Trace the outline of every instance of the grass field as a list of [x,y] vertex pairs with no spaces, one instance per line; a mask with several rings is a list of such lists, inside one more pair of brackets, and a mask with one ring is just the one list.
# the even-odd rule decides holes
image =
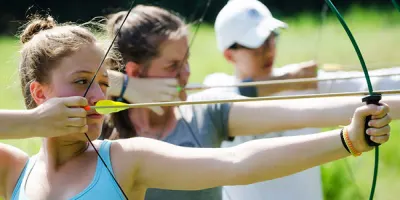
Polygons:
[[[289,29],[282,32],[278,44],[278,56],[276,64],[281,65],[308,60],[315,59],[320,63],[334,63],[346,65],[354,65],[353,69],[359,70],[359,61],[349,40],[337,19],[330,15],[320,28],[318,19],[310,15],[301,15],[294,18],[283,19],[289,24]],[[397,44],[400,44],[400,27],[399,23],[400,15],[395,9],[381,11],[355,8],[345,14],[345,18],[359,45],[367,64],[371,68],[393,66],[400,62],[400,57],[397,51]],[[372,179],[374,152],[370,152],[359,158],[350,158],[323,165],[322,171],[325,196],[327,200],[367,199]],[[24,106],[19,86],[17,67],[19,43],[15,38],[7,37],[0,37],[0,80],[1,90],[0,107],[4,109],[23,109]],[[215,37],[212,27],[203,24],[192,47],[191,66],[192,74],[190,82],[201,82],[207,74],[218,72],[233,73],[233,68],[225,62],[221,54],[217,51]],[[392,140],[381,148],[380,165],[375,200],[395,200],[400,196],[400,169],[400,149],[397,145],[400,141],[398,133],[400,129],[400,123],[397,121],[392,123]],[[11,140],[3,142],[15,145],[32,154],[36,153],[40,145],[40,139],[31,139],[27,140]]]

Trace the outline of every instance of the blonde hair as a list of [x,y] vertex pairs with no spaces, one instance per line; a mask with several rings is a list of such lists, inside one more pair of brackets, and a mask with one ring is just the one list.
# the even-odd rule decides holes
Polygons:
[[19,67],[19,71],[21,86],[25,100],[26,107],[29,109],[33,108],[37,106],[31,95],[30,88],[30,84],[35,81],[44,84],[49,82],[49,74],[56,66],[59,61],[63,58],[70,55],[87,45],[96,44],[96,37],[87,29],[79,26],[70,24],[60,25],[50,16],[44,17],[34,16],[32,20],[28,23],[20,36],[20,41],[22,42],[23,46],[21,50],[21,62]]

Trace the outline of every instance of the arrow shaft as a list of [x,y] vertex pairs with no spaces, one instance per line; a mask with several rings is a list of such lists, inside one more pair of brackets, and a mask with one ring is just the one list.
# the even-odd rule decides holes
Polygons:
[[[280,96],[264,97],[249,98],[229,99],[214,100],[198,101],[180,101],[170,102],[150,103],[132,104],[109,106],[91,106],[90,109],[99,109],[120,108],[138,108],[158,106],[179,106],[184,105],[207,104],[225,103],[242,102],[262,101],[271,100],[287,100],[292,99],[313,98],[336,97],[353,96],[366,95],[369,93],[366,91],[362,92],[357,92],[335,93],[323,94],[301,95]],[[399,94],[400,90],[383,90],[375,92],[382,94]]]
[[[365,78],[365,76],[363,75],[360,75],[356,76],[335,77],[329,78],[303,78],[295,79],[277,80],[261,81],[251,82],[241,83],[230,85],[222,85],[208,86],[200,84],[192,84],[185,87],[185,90],[201,90],[213,88],[221,88],[242,87],[255,86],[276,85],[286,84],[297,83],[307,83],[312,82],[327,81],[346,80],[358,78]],[[388,74],[372,75],[369,77],[383,77],[400,75],[400,73],[386,73]]]

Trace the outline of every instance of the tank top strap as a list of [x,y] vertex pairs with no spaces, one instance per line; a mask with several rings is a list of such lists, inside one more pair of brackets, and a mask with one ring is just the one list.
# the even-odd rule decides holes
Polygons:
[[11,199],[26,199],[24,194],[26,193],[24,191],[27,179],[27,178],[32,169],[35,164],[36,159],[36,155],[28,159],[19,177],[16,185],[12,194]]
[[[107,168],[111,171],[113,176],[115,176],[114,172],[112,168],[111,158],[110,154],[110,150],[112,142],[109,140],[103,140],[103,141],[100,147],[99,152],[100,155],[103,160],[107,166]],[[104,165],[102,161],[98,158],[101,163],[101,165]]]

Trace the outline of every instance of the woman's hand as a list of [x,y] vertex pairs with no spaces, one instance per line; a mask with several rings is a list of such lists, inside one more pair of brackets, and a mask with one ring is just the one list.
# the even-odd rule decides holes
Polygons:
[[[137,78],[129,77],[128,84],[125,92],[123,96],[124,99],[131,103],[147,103],[158,102],[179,101],[179,92],[177,88],[178,84],[177,79],[173,78]],[[109,96],[114,96],[119,97],[123,83],[124,78],[124,74],[120,72],[109,70],[108,73],[110,81],[110,86],[107,92]],[[150,109],[159,115],[162,115],[164,112],[161,107],[150,107]]]
[[[357,108],[353,116],[351,124],[347,128],[349,135],[350,140],[353,144],[354,148],[359,152],[365,152],[374,148],[370,146],[366,142],[364,134],[369,134],[370,139],[376,143],[383,144],[389,140],[390,132],[390,128],[389,123],[391,122],[391,118],[389,114],[389,108],[387,104],[381,103],[381,105],[372,105],[374,104],[367,105]],[[370,128],[364,130],[365,117],[372,115],[372,118],[369,123]]]
[[26,123],[32,123],[32,126],[29,126],[30,136],[33,137],[53,137],[60,136],[77,133],[83,133],[87,132],[88,128],[87,121],[86,122],[87,113],[83,107],[88,105],[86,98],[77,96],[71,97],[53,98],[40,105],[34,109],[29,110],[29,116],[30,120]]

